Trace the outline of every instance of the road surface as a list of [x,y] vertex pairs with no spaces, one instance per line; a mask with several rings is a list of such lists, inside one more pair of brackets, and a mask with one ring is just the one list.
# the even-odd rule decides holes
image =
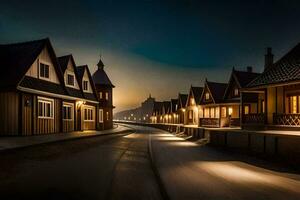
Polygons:
[[[41,145],[13,151],[0,153],[0,189],[1,199],[105,199],[234,199],[300,199],[300,175],[289,172],[283,168],[251,157],[225,152],[192,142],[187,141],[160,130],[146,127],[132,126],[137,131],[132,134],[122,134],[105,136]],[[153,164],[152,162],[148,149],[152,150]]]

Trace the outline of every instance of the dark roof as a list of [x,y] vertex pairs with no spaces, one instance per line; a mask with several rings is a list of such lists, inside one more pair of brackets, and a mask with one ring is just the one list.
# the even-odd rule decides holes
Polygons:
[[65,91],[62,85],[40,79],[35,78],[27,76],[25,76],[22,80],[19,85],[23,87],[24,87],[37,90],[48,92],[52,93],[57,94],[65,95]]
[[163,102],[156,102],[158,101],[154,102],[154,106],[153,111],[156,112],[162,112],[163,104]]
[[241,71],[233,70],[233,72],[232,72],[238,82],[238,83],[242,89],[243,88],[246,87],[251,81],[258,77],[261,73],[249,72],[245,71]]
[[228,84],[226,83],[222,83],[212,82],[206,81],[206,83],[208,87],[215,102],[215,103],[219,103],[222,102],[224,94]]
[[272,84],[279,84],[281,83],[300,80],[300,44],[299,44],[295,47],[274,64],[265,69],[265,70],[262,74],[252,81],[247,85],[248,88],[262,86]]
[[66,89],[69,95],[75,97],[80,98],[84,98],[82,91],[74,88],[66,87]]
[[93,100],[97,100],[96,93],[95,85],[94,85],[89,69],[87,65],[83,65],[81,66],[77,66],[77,70],[78,74],[79,83],[82,84],[82,80],[84,75],[84,71],[87,70],[88,75],[90,82],[90,84],[92,88],[93,93],[85,93],[84,91],[84,96],[86,99]]
[[70,59],[72,56],[73,55],[67,55],[59,57],[57,59],[63,73],[64,73],[67,68],[68,63]]
[[102,85],[111,87],[115,87],[110,80],[104,69],[104,65],[101,59],[100,59],[98,64],[96,65],[98,65],[98,69],[96,70],[92,76],[93,80],[95,85]]
[[177,101],[180,101],[182,105],[179,106],[184,107],[186,106],[187,98],[188,100],[188,95],[186,94],[179,94],[179,100]]
[[163,104],[164,110],[165,108],[165,113],[170,113],[171,109],[170,111],[171,107],[171,102],[169,101],[164,101]]
[[199,104],[201,99],[201,96],[203,91],[203,87],[197,87],[191,86],[191,89],[193,93],[195,100],[196,104]]
[[[178,99],[171,99],[171,110],[172,112],[176,112],[176,106],[178,103]],[[178,106],[177,105],[177,107],[178,107]]]
[[61,83],[63,84],[63,77],[60,69],[57,62],[56,56],[49,39],[44,39],[27,42],[11,44],[0,44],[0,60],[1,70],[0,77],[0,89],[14,88],[15,89],[30,67],[34,62],[44,48],[47,47],[49,51],[50,57],[52,58],[55,70],[58,77]]

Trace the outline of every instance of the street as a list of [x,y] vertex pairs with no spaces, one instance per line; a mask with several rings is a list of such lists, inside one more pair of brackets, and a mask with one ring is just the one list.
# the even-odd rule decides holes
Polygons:
[[[300,175],[290,172],[284,168],[247,156],[225,152],[193,142],[187,141],[161,130],[146,127],[132,126],[137,132],[130,134],[124,133],[41,145],[0,153],[0,187],[1,199],[126,199],[254,199],[300,199]],[[150,162],[152,156],[154,165]]]

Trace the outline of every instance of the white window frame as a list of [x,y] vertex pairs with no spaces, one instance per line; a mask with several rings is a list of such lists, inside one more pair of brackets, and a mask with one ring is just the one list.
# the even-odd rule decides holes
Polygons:
[[240,89],[236,88],[234,90],[234,96],[239,96],[239,90]]
[[205,95],[205,100],[209,100],[210,99],[210,95],[209,92],[206,92]]
[[[50,68],[51,64],[49,62],[41,61],[39,61],[38,64],[38,75],[39,79],[45,80],[49,81],[51,76],[51,66]],[[41,64],[46,65],[49,67],[49,77],[48,78],[46,77],[42,77],[41,74]]]
[[102,123],[103,123],[103,109],[99,109],[99,122]]
[[[38,97],[37,108],[38,106],[37,110],[37,114],[39,119],[54,119],[54,100],[52,99],[42,97]],[[51,117],[45,116],[46,111],[47,112],[44,105],[46,104],[50,104],[50,116]],[[42,110],[43,116],[38,115],[40,114],[40,109],[39,111],[40,107],[39,104],[40,102],[43,103],[43,112]]]
[[[89,81],[84,79],[82,82],[83,87],[83,91],[89,91]],[[87,89],[85,89],[84,84],[86,81],[87,83]]]
[[63,107],[67,107],[71,108],[71,118],[69,119],[65,119],[63,115],[63,121],[73,121],[74,119],[74,104],[70,103],[68,103],[64,102],[63,105]]
[[109,99],[109,95],[107,91],[105,94],[105,99],[108,100]]
[[[84,106],[83,113],[83,118],[85,122],[94,122],[95,120],[94,119],[94,115],[93,111],[96,110],[91,106]],[[85,110],[88,110],[87,113],[88,111],[87,115],[87,119],[85,119]],[[89,110],[91,114],[91,119],[89,115],[89,114]]]
[[103,99],[103,92],[99,92],[99,95],[100,99]]
[[[75,82],[76,80],[75,73],[67,72],[66,75],[66,85],[70,87],[75,87]],[[68,77],[69,75],[74,77],[74,84],[72,85],[68,83]]]

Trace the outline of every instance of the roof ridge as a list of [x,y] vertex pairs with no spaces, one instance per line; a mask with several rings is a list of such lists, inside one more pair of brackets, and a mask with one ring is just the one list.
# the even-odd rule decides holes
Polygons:
[[49,37],[45,37],[47,38],[44,38],[36,40],[27,41],[19,42],[12,43],[0,44],[2,46],[6,46],[21,45],[28,44],[38,42],[43,42],[50,41]]

